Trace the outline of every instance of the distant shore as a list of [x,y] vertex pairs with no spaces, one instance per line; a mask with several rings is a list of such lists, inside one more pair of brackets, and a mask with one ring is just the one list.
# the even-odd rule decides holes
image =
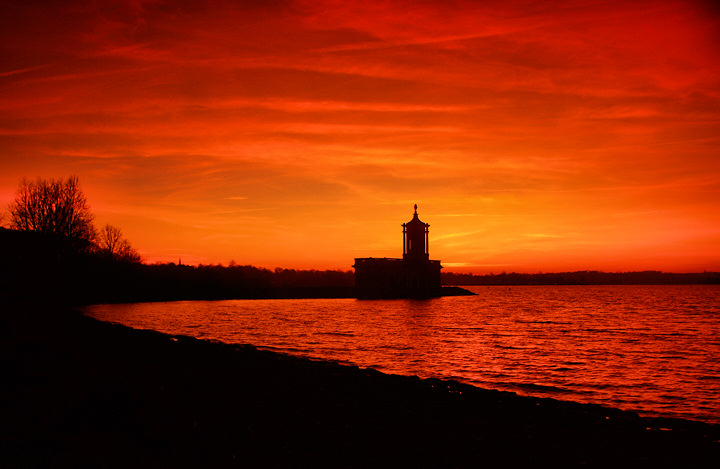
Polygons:
[[0,386],[0,467],[511,467],[720,467],[720,426],[677,419],[642,418],[633,413],[598,406],[519,396],[513,393],[485,390],[451,381],[386,375],[373,370],[308,360],[259,350],[250,346],[228,345],[99,322],[72,311],[17,307],[3,308],[0,323],[2,382]]
[[442,276],[443,285],[478,286],[562,285],[720,285],[720,272],[684,273],[678,273],[655,271],[615,272],[590,271],[581,271],[544,273],[536,273],[532,274],[516,272],[484,275],[444,272]]

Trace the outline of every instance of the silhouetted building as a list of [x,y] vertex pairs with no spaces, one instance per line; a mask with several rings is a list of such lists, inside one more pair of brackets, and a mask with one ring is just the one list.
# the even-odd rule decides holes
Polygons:
[[411,221],[403,224],[403,258],[356,258],[354,266],[355,270],[355,285],[358,298],[424,298],[440,296],[442,291],[440,271],[442,267],[439,260],[429,260],[429,225],[419,220],[417,212],[417,205],[414,205],[415,212]]

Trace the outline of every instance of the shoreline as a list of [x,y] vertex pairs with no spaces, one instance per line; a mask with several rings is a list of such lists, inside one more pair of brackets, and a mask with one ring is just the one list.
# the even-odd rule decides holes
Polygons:
[[109,304],[159,302],[189,301],[248,300],[275,299],[356,299],[360,300],[371,299],[412,299],[423,300],[444,297],[467,296],[477,296],[474,292],[458,286],[443,286],[439,295],[420,298],[415,298],[402,296],[390,298],[358,298],[355,287],[279,287],[242,289],[226,295],[200,294],[190,294],[179,292],[160,294],[133,294],[111,295],[107,297],[86,298],[81,301],[67,302],[77,307],[93,304]]
[[459,382],[384,374],[375,370],[300,358],[243,345],[232,345],[135,329],[91,319],[71,310],[7,307],[0,318],[3,383],[0,387],[2,425],[0,429],[0,465],[4,467],[90,466],[223,467],[443,467],[512,466],[557,467],[717,467],[720,463],[720,425],[680,419],[639,416],[634,412],[479,388]]

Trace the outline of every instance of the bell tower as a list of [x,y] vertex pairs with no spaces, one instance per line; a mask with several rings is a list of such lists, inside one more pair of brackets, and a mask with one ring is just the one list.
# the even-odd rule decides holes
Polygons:
[[439,260],[429,260],[429,225],[419,220],[417,210],[417,204],[415,204],[413,218],[408,222],[402,224],[403,230],[403,258],[355,258],[355,284],[357,298],[414,298],[418,299],[438,297],[443,295],[443,288],[441,284],[441,264]]
[[408,260],[429,260],[429,225],[419,220],[417,210],[417,204],[414,204],[414,216],[410,222],[402,224],[403,230],[403,259]]

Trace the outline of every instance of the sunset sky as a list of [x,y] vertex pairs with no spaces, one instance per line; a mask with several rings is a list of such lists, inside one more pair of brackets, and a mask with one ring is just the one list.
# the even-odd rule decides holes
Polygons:
[[236,263],[263,267],[350,269],[355,257],[401,257],[402,223],[410,220],[416,202],[421,220],[430,224],[430,254],[449,270],[482,273],[586,270],[624,271],[649,269],[682,272],[720,270],[720,9],[708,1],[389,1],[26,1],[0,1],[0,210],[6,211],[21,178],[78,176],[98,224],[118,225],[147,262]]

